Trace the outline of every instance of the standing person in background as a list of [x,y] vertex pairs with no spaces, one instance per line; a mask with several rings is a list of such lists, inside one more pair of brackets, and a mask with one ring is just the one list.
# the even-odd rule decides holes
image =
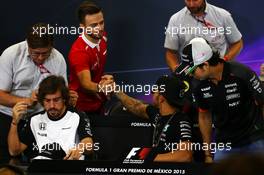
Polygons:
[[27,115],[41,110],[41,106],[37,102],[36,91],[41,81],[42,80],[49,75],[54,74],[63,76],[65,80],[67,80],[66,67],[66,63],[62,54],[54,48],[53,40],[53,36],[47,33],[48,29],[48,25],[43,23],[38,23],[32,26],[31,26],[26,35],[26,40],[9,47],[3,52],[0,58],[0,123],[0,161],[7,162],[10,158],[7,147],[7,136],[12,119],[12,108],[17,102],[24,101],[27,103],[28,107]]
[[78,17],[80,24],[83,30],[83,34],[79,36],[73,44],[70,51],[69,55],[70,75],[70,79],[69,83],[70,89],[77,91],[79,96],[77,103],[77,109],[84,111],[88,114],[93,114],[98,115],[104,102],[106,98],[103,94],[99,92],[100,88],[99,89],[100,85],[105,78],[109,78],[108,75],[103,76],[105,63],[106,63],[107,47],[107,40],[106,33],[104,30],[104,18],[102,10],[94,3],[90,1],[85,1],[78,7]]
[[262,63],[260,67],[260,76],[259,77],[263,84],[264,82],[264,63]]
[[221,58],[227,61],[235,58],[239,53],[243,47],[242,36],[232,18],[229,12],[221,8],[214,6],[210,4],[205,0],[185,0],[185,7],[171,17],[168,25],[166,35],[165,42],[164,46],[166,50],[166,54],[165,55],[167,63],[170,69],[174,72],[181,62],[180,56],[183,48],[186,45],[190,42],[190,40],[196,37],[201,37],[207,40],[214,49],[220,51]]

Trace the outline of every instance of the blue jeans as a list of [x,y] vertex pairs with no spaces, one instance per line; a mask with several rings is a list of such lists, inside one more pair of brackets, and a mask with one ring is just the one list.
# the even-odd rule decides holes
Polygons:
[[232,154],[236,154],[251,153],[264,153],[264,139],[262,139],[241,147],[233,148],[230,150],[216,150],[215,154],[214,155],[214,161],[217,162],[227,157]]

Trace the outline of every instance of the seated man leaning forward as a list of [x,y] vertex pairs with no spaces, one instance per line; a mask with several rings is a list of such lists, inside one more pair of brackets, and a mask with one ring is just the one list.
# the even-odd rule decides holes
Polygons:
[[182,112],[182,108],[185,103],[185,99],[184,94],[188,91],[188,87],[178,77],[170,76],[162,76],[157,80],[155,88],[152,88],[153,92],[153,101],[154,105],[145,104],[140,101],[129,96],[122,92],[117,92],[117,86],[114,82],[111,87],[115,89],[115,94],[117,97],[128,110],[140,117],[150,120],[154,125],[153,139],[152,146],[152,156],[154,157],[154,161],[161,162],[188,162],[192,160],[192,152],[190,148],[192,135],[191,130],[191,125],[189,120],[187,116]]
[[83,117],[84,113],[81,113],[70,111],[68,107],[69,103],[69,91],[66,85],[63,77],[53,75],[44,79],[40,84],[37,99],[44,108],[44,111],[36,114],[29,118],[23,129],[18,134],[17,125],[22,117],[26,112],[27,108],[27,103],[22,101],[17,103],[13,108],[13,117],[8,136],[9,153],[14,156],[19,154],[27,148],[32,148],[33,155],[30,158],[43,159],[55,159],[76,160],[84,158],[83,154],[92,154],[93,150],[93,143],[89,120],[85,117]]

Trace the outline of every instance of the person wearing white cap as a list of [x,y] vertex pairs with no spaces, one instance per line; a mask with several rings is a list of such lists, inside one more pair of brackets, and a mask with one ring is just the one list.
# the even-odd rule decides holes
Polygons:
[[[264,151],[264,116],[263,112],[264,104],[264,88],[256,74],[249,68],[244,65],[237,62],[226,62],[220,58],[219,53],[211,48],[207,41],[202,38],[194,38],[184,47],[182,56],[183,62],[181,66],[181,72],[194,77],[196,79],[200,80],[200,83],[194,91],[194,96],[199,108],[199,124],[204,142],[210,144],[212,135],[212,123],[214,124],[216,133],[216,141],[217,145],[224,145],[228,147],[217,149],[214,155],[214,160],[217,161],[222,159],[228,155],[235,152],[238,153]],[[212,155],[210,150],[205,150],[207,163],[208,162],[212,161]]]
[[190,42],[190,40],[196,37],[200,37],[204,38],[216,49],[220,52],[221,59],[229,60],[233,60],[240,52],[243,46],[242,36],[235,23],[230,13],[226,10],[215,6],[210,4],[205,0],[184,0],[186,7],[185,7],[173,15],[170,19],[168,25],[166,29],[166,36],[165,40],[164,47],[166,51],[165,55],[167,63],[170,69],[174,72],[181,62],[180,57],[183,47]]

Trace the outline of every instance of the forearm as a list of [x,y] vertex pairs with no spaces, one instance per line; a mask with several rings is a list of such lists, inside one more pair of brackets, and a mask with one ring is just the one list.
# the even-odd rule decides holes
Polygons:
[[83,139],[82,139],[80,143],[79,142],[79,147],[81,148],[83,153],[87,155],[92,154],[93,152],[93,148],[94,150],[93,145],[93,141],[91,137],[87,137]]
[[17,103],[21,101],[29,101],[30,98],[28,97],[29,98],[25,97],[20,97],[16,96],[4,91],[0,90],[0,104],[4,106],[11,107],[11,108]]
[[19,139],[17,129],[17,125],[16,121],[13,120],[11,124],[10,129],[8,135],[8,143],[9,153],[13,156],[19,155],[22,151],[21,150],[21,143]]
[[83,89],[84,89],[89,93],[95,93],[99,91],[98,84],[94,82],[90,81],[84,81],[86,82],[82,82],[81,85]]
[[167,48],[165,55],[167,64],[172,72],[174,72],[179,65],[180,64],[179,57],[178,53],[175,51],[168,49]]
[[116,93],[117,98],[121,101],[124,106],[131,112],[138,116],[143,118],[148,119],[148,116],[146,112],[147,105],[142,103],[142,102],[129,96],[122,92],[117,92],[119,93]]
[[239,54],[243,47],[243,43],[242,39],[237,42],[232,44],[231,44],[228,51],[225,56],[225,59],[227,59],[226,61],[232,60],[236,58],[235,57]]
[[[212,129],[212,124],[211,113],[209,112],[200,112],[199,115],[199,125],[203,140],[204,143],[208,144],[208,147],[211,143]],[[209,156],[211,155],[211,151],[209,150],[204,150],[206,155]]]
[[93,153],[93,141],[91,137],[87,137],[83,139],[82,139],[80,143],[73,148],[69,150],[65,157],[64,156],[64,160],[79,160],[82,155],[84,154],[88,155]]
[[155,157],[154,161],[159,162],[191,162],[192,160],[192,152],[190,151],[185,150],[181,151],[176,151],[168,153],[160,154],[159,154]]

